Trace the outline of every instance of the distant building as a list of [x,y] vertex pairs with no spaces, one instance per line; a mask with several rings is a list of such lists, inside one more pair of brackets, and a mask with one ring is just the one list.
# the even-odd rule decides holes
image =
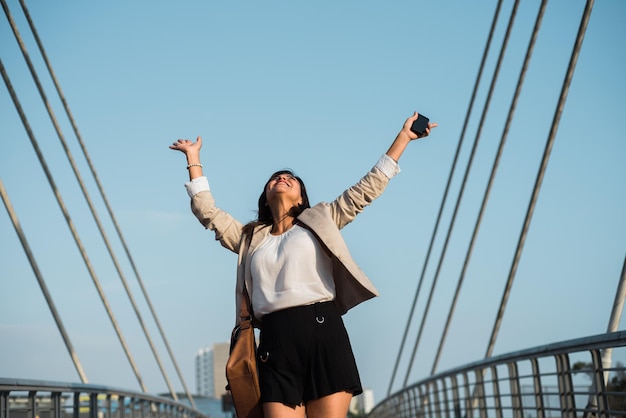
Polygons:
[[359,416],[363,416],[369,413],[374,408],[375,404],[374,398],[374,394],[372,389],[363,389],[363,393],[357,396],[352,398],[349,409],[350,414],[351,413]]
[[217,343],[199,350],[195,357],[196,389],[196,394],[202,396],[218,399],[221,399],[222,395],[227,393],[225,388],[227,384],[225,373],[225,368],[229,353],[229,343]]

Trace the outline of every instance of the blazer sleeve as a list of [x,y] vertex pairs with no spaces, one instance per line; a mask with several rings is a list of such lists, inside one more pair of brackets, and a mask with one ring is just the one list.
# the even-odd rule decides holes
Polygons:
[[389,178],[377,167],[375,166],[363,177],[354,185],[346,190],[332,202],[328,204],[332,218],[339,229],[341,229],[354,220],[356,216],[360,213],[377,198],[381,195],[389,182]]
[[215,234],[215,239],[219,241],[222,246],[236,253],[239,253],[241,242],[243,224],[228,213],[219,208],[215,205],[215,201],[210,191],[202,191],[191,197],[191,207],[192,211],[196,217],[205,228],[212,230]]

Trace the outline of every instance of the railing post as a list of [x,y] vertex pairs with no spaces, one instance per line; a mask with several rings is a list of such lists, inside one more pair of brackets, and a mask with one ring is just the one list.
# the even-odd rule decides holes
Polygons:
[[410,415],[409,411],[411,410],[412,406],[412,401],[411,392],[409,391],[407,392],[403,392],[399,395],[399,399],[396,412],[397,416],[401,416]]
[[498,375],[497,366],[493,365],[491,368],[492,381],[493,393],[494,402],[495,414],[497,418],[502,418],[503,416],[501,408],[502,403],[501,402],[501,396],[499,386],[499,379]]
[[422,399],[422,408],[424,412],[424,416],[431,418],[433,417],[433,413],[431,396],[432,386],[432,382],[430,382],[424,385],[425,391],[425,393]]
[[73,418],[79,418],[80,410],[80,392],[73,392],[73,410],[72,412]]
[[130,417],[133,418],[137,418],[136,410],[137,406],[136,398],[135,397],[131,397],[129,405],[130,405]]
[[608,400],[606,394],[606,389],[605,376],[602,356],[599,350],[591,350],[591,354],[593,367],[592,381],[590,397],[588,404],[586,406],[586,410],[583,417],[587,418],[591,415],[592,411],[595,416],[610,416],[606,412],[609,408]]
[[433,386],[433,401],[434,411],[435,417],[440,418],[441,418],[441,409],[439,393],[439,387],[438,382],[439,381],[435,380],[430,384]]
[[27,415],[28,418],[37,418],[37,413],[36,408],[37,410],[36,399],[35,400],[37,391],[29,391],[28,394],[28,410],[29,408]]
[[562,416],[576,418],[576,413],[575,400],[573,392],[573,386],[571,372],[571,368],[569,362],[569,358],[567,354],[560,354],[555,356],[557,367],[557,373],[561,408]]
[[540,371],[539,364],[536,358],[531,358],[531,363],[533,375],[533,382],[535,393],[535,401],[537,416],[537,418],[545,418],[545,408],[543,396],[543,389],[541,381]]
[[92,418],[98,418],[98,394],[97,392],[93,392],[89,394],[89,417]]
[[8,402],[10,393],[10,391],[0,391],[0,418],[9,418]]
[[443,406],[442,410],[445,417],[448,418],[450,417],[450,403],[448,395],[448,390],[446,382],[446,378],[445,377],[441,379],[441,383],[443,396]]
[[473,414],[472,403],[472,396],[470,390],[470,386],[467,371],[465,371],[462,373],[464,380],[464,385],[463,385],[465,396],[464,395],[465,405],[465,418],[472,418]]
[[426,412],[424,406],[426,404],[424,391],[421,385],[412,390],[414,402],[414,407],[415,417],[426,417]]
[[123,418],[125,417],[125,413],[124,396],[120,395],[118,395],[116,400],[117,404],[117,414],[113,417],[116,418]]
[[519,418],[523,418],[523,407],[520,387],[518,367],[516,362],[511,362],[507,364],[509,372],[509,379],[510,383],[511,397],[512,409],[513,417]]
[[474,372],[476,381],[475,382],[474,395],[473,404],[477,404],[478,413],[479,417],[483,418],[487,418],[486,409],[485,399],[484,380],[484,369],[476,369]]
[[111,394],[106,394],[106,396],[104,400],[103,408],[104,412],[104,417],[102,418],[112,418],[111,415]]
[[50,396],[52,412],[52,418],[61,418],[61,392],[51,392]]
[[454,418],[461,418],[462,414],[461,413],[461,402],[459,392],[458,382],[457,375],[452,375],[451,378],[452,400],[454,411]]

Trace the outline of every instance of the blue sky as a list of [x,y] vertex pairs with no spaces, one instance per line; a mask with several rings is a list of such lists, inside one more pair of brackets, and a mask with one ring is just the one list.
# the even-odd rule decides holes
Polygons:
[[[190,389],[194,389],[193,358],[199,348],[228,339],[233,320],[235,256],[222,249],[193,217],[183,185],[187,175],[183,156],[166,148],[176,139],[204,137],[203,164],[219,205],[243,221],[254,218],[255,204],[266,177],[277,169],[291,167],[305,180],[311,201],[329,201],[359,179],[384,153],[405,120],[416,109],[440,124],[428,139],[411,144],[400,161],[402,171],[380,199],[343,231],[353,255],[382,293],[344,316],[365,385],[374,389],[376,400],[384,398],[466,114],[496,2],[285,2],[90,2],[68,1],[31,3],[27,5],[140,273]],[[625,2],[596,1],[494,352],[498,354],[606,332],[626,249],[626,148],[622,123],[626,109]],[[439,371],[483,358],[549,132],[584,5],[582,1],[549,3],[439,366]],[[138,386],[4,85],[0,90],[0,176],[90,382],[138,390]],[[0,24],[0,56],[150,393],[168,390],[150,350],[4,16]],[[0,376],[79,382],[6,211],[0,211],[0,340]],[[438,280],[410,380],[418,380],[429,373],[506,117],[539,4],[528,1],[521,4]],[[9,5],[67,141],[176,390],[182,390],[68,122],[16,0]],[[434,274],[486,96],[489,78],[481,83],[429,265],[408,341],[414,341]],[[505,0],[493,44],[499,48],[513,2]],[[491,53],[485,72],[492,75],[497,53]],[[395,389],[404,376],[407,360],[404,355]]]

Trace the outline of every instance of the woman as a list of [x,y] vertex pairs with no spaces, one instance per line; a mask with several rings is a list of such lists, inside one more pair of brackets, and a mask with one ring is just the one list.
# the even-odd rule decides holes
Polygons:
[[[311,208],[303,181],[288,171],[279,171],[270,176],[259,198],[257,220],[244,225],[216,206],[200,161],[201,137],[194,141],[179,139],[169,147],[186,155],[190,181],[185,185],[192,202],[192,212],[205,227],[215,232],[216,237],[224,247],[238,254],[236,305],[238,315],[244,284],[250,296],[254,316],[261,331],[258,352],[258,361],[261,395],[265,417],[345,418],[352,396],[362,393],[361,383],[348,337],[341,316],[353,306],[377,295],[375,287],[352,259],[339,231],[383,192],[390,179],[399,172],[397,162],[408,144],[419,137],[409,129],[419,114],[415,113],[405,123],[388,150],[366,176],[331,203],[321,203]],[[437,123],[429,123],[424,138]]]

